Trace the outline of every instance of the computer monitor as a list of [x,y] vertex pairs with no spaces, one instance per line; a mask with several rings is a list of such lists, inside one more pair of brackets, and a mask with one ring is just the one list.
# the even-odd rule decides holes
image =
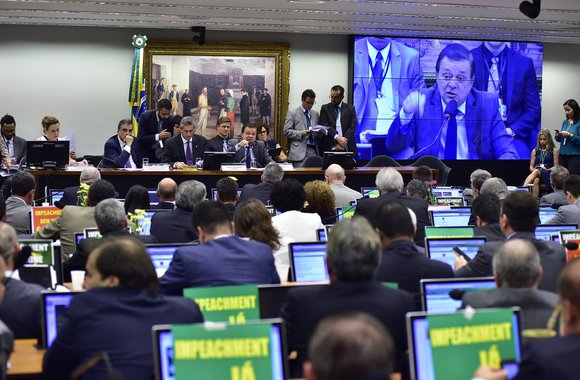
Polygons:
[[60,201],[62,198],[64,194],[64,189],[50,189],[49,192],[49,194],[47,194],[50,198],[50,204],[54,206],[56,202]]
[[439,187],[434,187],[432,188],[432,192],[433,196],[438,197],[462,197],[463,195],[463,189],[454,187],[438,186]]
[[98,228],[99,227],[87,227],[89,228],[84,228],[83,232],[84,238],[101,238],[102,236]]
[[70,142],[63,140],[61,141],[27,141],[26,155],[27,165],[29,168],[50,169],[63,169],[69,162],[69,152]]
[[356,210],[356,205],[354,206],[347,206],[336,208],[336,213],[337,219],[338,221],[346,219],[350,219],[353,217]]
[[469,292],[488,289],[492,289],[496,287],[494,277],[488,277],[462,278],[436,279],[422,279],[420,282],[421,286],[422,306],[423,311],[431,313],[452,313],[458,310],[461,305],[463,295]]
[[363,196],[364,197],[375,198],[379,196],[379,191],[377,187],[361,187],[361,192]]
[[531,187],[529,186],[507,186],[508,192],[522,191],[531,192]]
[[558,235],[558,231],[570,230],[574,230],[578,228],[578,224],[571,224],[549,225],[543,225],[541,224],[536,226],[535,235],[536,239],[547,241],[551,241],[553,235]]
[[451,226],[441,227],[425,226],[425,236],[429,238],[437,238],[460,237],[474,237],[474,226]]
[[[429,336],[427,313],[423,312],[412,312],[407,314],[407,333],[409,349],[409,357],[412,380],[435,380],[431,342]],[[516,361],[520,362],[521,354],[521,335],[520,312],[519,308],[513,308],[513,319],[512,327],[516,357]]]
[[327,242],[326,233],[325,229],[317,229],[317,241],[320,242]]
[[[218,201],[217,194],[217,188],[212,188],[211,191],[212,196],[212,200],[217,201]],[[242,189],[238,189],[237,192],[238,198],[241,194]]]
[[140,230],[136,232],[140,235],[144,236],[148,236],[150,235],[151,223],[152,218],[156,213],[161,212],[168,212],[173,210],[165,209],[147,209],[149,210],[145,210],[145,214],[143,219],[142,220],[138,222],[138,224],[137,228],[141,229]]
[[203,170],[220,170],[222,164],[230,164],[234,162],[235,152],[213,152],[205,151],[203,158]]
[[550,206],[540,206],[539,210],[539,214],[540,224],[545,224],[557,214],[558,210],[553,208]]
[[329,281],[328,270],[326,264],[326,242],[303,242],[301,243],[289,243],[291,277],[291,282],[308,282]]
[[74,232],[75,240],[75,248],[77,252],[79,249],[81,240],[85,239],[84,234],[84,232],[76,232],[75,234]]
[[472,260],[475,256],[480,246],[486,242],[486,237],[473,237],[469,238],[425,238],[426,255],[431,259],[443,262],[449,265],[453,268],[456,254],[453,250],[454,246],[458,248],[466,254]]
[[49,348],[56,337],[59,329],[64,325],[68,318],[67,312],[71,299],[80,292],[63,292],[43,291],[41,294],[41,313],[42,331],[41,344],[43,348]]
[[149,198],[150,204],[156,204],[159,202],[159,198],[157,193],[157,189],[151,188],[149,188],[147,189]]
[[323,161],[322,170],[326,169],[333,164],[337,164],[346,170],[355,168],[355,162],[353,156],[353,152],[326,151],[323,156]]
[[156,271],[158,277],[161,277],[167,270],[173,258],[173,256],[176,250],[177,249],[184,246],[190,246],[193,244],[186,244],[188,243],[181,244],[176,243],[172,244],[147,244],[145,245],[147,253],[148,253],[152,261]]
[[436,209],[429,211],[433,225],[433,226],[437,227],[458,226],[468,226],[471,213],[471,207],[451,207],[448,209]]

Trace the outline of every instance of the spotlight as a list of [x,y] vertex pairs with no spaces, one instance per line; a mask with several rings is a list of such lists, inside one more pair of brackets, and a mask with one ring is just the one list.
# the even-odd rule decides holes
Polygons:
[[526,16],[532,19],[534,19],[538,17],[540,13],[541,8],[540,3],[541,5],[541,0],[532,0],[532,2],[528,1],[524,1],[520,4],[519,8],[522,13]]
[[199,35],[194,35],[193,39],[192,39],[194,43],[196,43],[201,46],[205,44],[205,38],[206,28],[202,26],[194,26],[190,27],[190,29],[194,34],[196,33]]

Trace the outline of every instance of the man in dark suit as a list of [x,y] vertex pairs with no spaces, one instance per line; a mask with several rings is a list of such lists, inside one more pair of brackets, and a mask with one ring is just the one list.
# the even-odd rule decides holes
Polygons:
[[229,177],[223,177],[218,180],[216,184],[217,196],[217,201],[224,205],[226,209],[231,220],[233,220],[236,209],[236,205],[239,199],[238,194],[238,185],[236,181]]
[[176,195],[176,208],[172,211],[155,213],[152,218],[150,232],[159,243],[182,243],[191,242],[197,239],[197,235],[191,223],[192,213],[193,209],[206,198],[206,188],[204,184],[195,180],[190,180],[182,182],[178,185]]
[[472,207],[472,214],[475,215],[476,223],[476,227],[474,231],[474,236],[483,236],[487,238],[487,242],[494,241],[505,241],[506,238],[500,227],[499,220],[501,205],[499,197],[493,193],[483,193],[473,200]]
[[380,170],[376,177],[376,185],[378,188],[380,196],[376,198],[363,198],[358,201],[355,211],[355,215],[360,215],[365,217],[376,227],[375,216],[376,211],[385,203],[391,201],[398,201],[414,212],[417,220],[417,229],[415,235],[415,243],[422,247],[424,246],[425,230],[425,226],[431,225],[428,213],[428,205],[426,201],[415,197],[411,197],[403,193],[404,184],[402,176],[395,168],[387,167]]
[[329,286],[299,287],[289,291],[281,310],[281,315],[286,323],[289,351],[298,351],[298,356],[290,370],[290,378],[301,377],[302,363],[308,358],[307,345],[317,324],[328,316],[345,312],[365,312],[378,319],[388,331],[392,334],[396,350],[395,372],[400,372],[409,369],[405,364],[407,345],[405,330],[405,314],[415,308],[412,297],[406,292],[388,287],[373,279],[381,257],[381,244],[378,236],[369,223],[363,218],[356,218],[341,221],[334,226],[328,242],[326,260],[331,282]]
[[[42,287],[36,284],[27,283],[13,277],[13,274],[5,278],[3,283],[5,287],[4,294],[4,298],[1,302],[0,307],[0,318],[12,331],[16,339],[26,339],[39,338],[41,334],[41,316],[40,303]],[[0,223],[0,255],[3,259],[6,266],[6,270],[10,272],[14,270],[14,258],[20,250],[15,229],[6,223]]]
[[231,147],[231,151],[235,151],[234,162],[245,162],[247,167],[251,167],[252,162],[255,162],[256,167],[264,167],[274,161],[269,154],[264,142],[256,140],[257,132],[257,128],[255,124],[248,124],[243,126],[242,127],[242,132],[241,139],[236,143],[232,140],[229,141]]
[[[531,193],[522,191],[511,192],[504,200],[501,208],[500,224],[501,228],[508,241],[512,239],[522,239],[531,242],[539,253],[543,272],[543,277],[538,287],[543,290],[556,292],[557,280],[560,272],[566,263],[565,248],[561,245],[550,241],[536,240],[534,233],[539,220],[539,207],[536,199]],[[475,257],[468,264],[461,256],[457,256],[455,262],[455,277],[474,277],[489,276],[493,275],[492,260],[494,254],[503,243],[500,240],[486,243],[480,247]]]
[[193,224],[200,238],[200,245],[178,248],[175,252],[171,264],[160,280],[161,291],[165,294],[178,295],[186,288],[246,284],[273,284],[281,283],[274,264],[274,259],[271,248],[265,244],[251,240],[245,240],[233,235],[232,223],[224,206],[216,201],[204,201],[196,207],[193,213]]
[[412,294],[415,298],[417,311],[421,309],[420,284],[420,279],[439,278],[450,278],[454,277],[453,269],[447,264],[429,259],[425,254],[418,251],[416,245],[413,241],[415,230],[409,208],[400,203],[395,201],[390,201],[383,204],[376,213],[375,218],[376,227],[380,236],[383,249],[382,260],[374,278],[381,282],[393,282],[398,284],[398,288]]
[[172,210],[175,209],[175,199],[177,184],[172,178],[166,177],[161,180],[158,184],[157,189],[157,195],[160,201],[155,205],[151,205],[151,209],[168,209]]
[[568,203],[563,187],[565,182],[569,176],[569,171],[565,167],[561,166],[557,166],[552,168],[550,172],[550,182],[552,187],[554,191],[541,197],[540,202],[541,205],[549,205],[555,208],[563,205],[567,205]]
[[261,182],[258,184],[246,184],[242,189],[239,200],[240,202],[249,199],[257,199],[266,205],[270,200],[270,194],[273,184],[282,181],[284,174],[282,167],[276,163],[270,163],[265,167],[261,177]]
[[[114,237],[124,237],[122,236],[132,237],[139,240],[144,244],[151,243],[155,243],[155,238],[152,236],[131,235],[127,229],[127,220],[123,206],[117,199],[112,198],[101,201],[95,208],[94,216],[99,232],[103,238]],[[104,240],[100,238],[87,238],[81,240],[79,248],[71,258],[63,263],[63,274],[65,282],[71,282],[70,271],[77,270],[85,270],[86,263],[90,253],[96,246]]]
[[207,141],[207,145],[206,149],[209,151],[220,152],[225,152],[229,151],[230,147],[229,142],[230,131],[232,122],[228,117],[224,116],[217,119],[217,135],[211,139]]
[[495,94],[498,98],[497,106],[508,130],[514,137],[514,145],[520,158],[528,158],[532,149],[536,146],[537,134],[540,128],[541,107],[536,73],[532,59],[524,56],[507,46],[506,42],[494,41],[486,41],[476,48],[471,50],[475,63],[475,75],[474,88],[480,91],[487,91]]
[[11,196],[6,199],[6,213],[7,217],[6,222],[16,229],[18,234],[30,234],[30,217],[31,206],[34,200],[34,196],[36,189],[36,184],[33,175],[28,172],[18,172],[12,177],[11,188]]
[[[66,187],[63,191],[63,195],[60,200],[60,204],[61,208],[67,205],[78,205],[78,194],[79,186],[73,186],[71,187]],[[81,172],[79,178],[79,182],[82,184],[91,185],[95,182],[101,179],[100,173],[98,169],[94,167],[85,167]]]
[[475,68],[472,54],[464,46],[456,43],[447,46],[440,52],[436,65],[436,85],[428,89],[410,93],[388,131],[386,142],[388,150],[393,151],[393,157],[402,159],[418,156],[431,155],[444,159],[519,159],[513,144],[513,136],[507,133],[505,125],[498,111],[497,97],[493,94],[472,89]]
[[580,225],[580,175],[575,174],[568,177],[564,183],[563,189],[568,203],[569,204],[559,207],[557,214],[545,224],[576,224]]
[[99,165],[100,167],[107,168],[141,168],[142,166],[139,153],[139,144],[134,141],[133,132],[133,126],[131,120],[127,119],[123,119],[118,122],[117,134],[108,139],[104,147],[104,152],[103,159]]
[[165,141],[165,146],[161,155],[161,161],[165,163],[170,163],[173,168],[180,169],[187,167],[193,167],[198,159],[203,159],[203,154],[206,149],[207,140],[201,135],[194,134],[193,117],[187,116],[182,119],[180,124],[181,134],[170,138]]
[[511,239],[500,247],[493,257],[493,272],[497,288],[493,289],[464,293],[461,309],[469,305],[474,308],[487,308],[520,307],[522,311],[522,329],[545,329],[550,318],[558,303],[558,296],[554,293],[536,289],[542,276],[542,269],[538,252],[530,241],[516,239]]
[[141,158],[148,158],[150,162],[158,162],[155,153],[155,148],[156,142],[163,142],[167,139],[172,136],[174,122],[171,113],[172,107],[170,99],[160,99],[157,104],[157,109],[144,112],[139,119],[139,127],[137,137]]
[[[106,352],[110,361],[108,365],[102,362],[90,367],[82,377],[88,379],[120,378],[127,379],[149,379],[153,377],[151,329],[154,324],[186,324],[203,322],[203,317],[198,306],[193,300],[181,297],[166,297],[158,293],[159,284],[154,267],[143,245],[132,238],[114,238],[102,243],[90,254],[87,264],[84,286],[88,291],[77,295],[70,302],[67,321],[59,330],[56,338],[44,356],[43,373],[49,379],[69,379],[72,371],[87,360],[99,353]],[[114,376],[110,372],[110,366],[119,373]]]
[[13,116],[7,114],[3,116],[0,120],[0,128],[2,137],[8,150],[8,153],[12,163],[18,165],[26,155],[26,140],[22,138],[15,135],[16,124],[15,120]]
[[346,151],[353,152],[354,156],[357,157],[357,148],[355,138],[355,133],[357,125],[357,119],[355,107],[343,102],[344,94],[344,87],[336,85],[331,88],[330,98],[331,102],[322,106],[321,108],[319,122],[322,125],[330,127],[328,135],[322,139],[328,143],[323,147],[323,151],[333,149],[339,151]]

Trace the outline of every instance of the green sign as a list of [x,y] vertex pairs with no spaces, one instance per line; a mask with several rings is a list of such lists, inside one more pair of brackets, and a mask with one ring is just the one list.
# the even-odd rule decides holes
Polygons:
[[240,325],[228,325],[224,323],[206,324],[193,325],[172,325],[172,333],[174,338],[175,380],[192,379],[249,380],[270,379],[283,379],[283,370],[281,356],[281,346],[280,335],[273,332],[279,330],[268,323],[251,323]]
[[354,215],[356,208],[356,206],[343,206],[341,209],[343,219],[351,219]]
[[428,315],[429,337],[432,349],[435,380],[461,380],[470,379],[477,368],[483,365],[487,365],[497,368],[501,368],[501,361],[517,359],[516,348],[519,341],[513,321],[513,309],[484,309],[475,311],[471,318],[467,318],[465,312],[441,315]]
[[439,238],[470,237],[474,236],[474,227],[437,227],[425,226],[425,236],[429,238]]
[[190,288],[184,290],[184,296],[193,299],[199,305],[205,321],[221,321],[236,324],[245,323],[247,320],[260,319],[258,289],[256,285],[238,285],[234,286],[228,286],[205,288]]
[[31,247],[32,253],[25,266],[46,266],[53,265],[53,249],[51,240],[33,239],[28,239],[24,240],[19,240],[20,248],[27,246]]

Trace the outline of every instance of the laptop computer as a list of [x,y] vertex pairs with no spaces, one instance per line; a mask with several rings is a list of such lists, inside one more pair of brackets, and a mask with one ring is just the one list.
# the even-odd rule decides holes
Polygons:
[[474,226],[453,226],[441,227],[425,226],[425,236],[431,238],[436,238],[459,237],[474,237]]
[[471,213],[471,207],[451,207],[447,209],[434,209],[429,211],[432,222],[434,227],[461,226],[468,226]]
[[375,198],[379,196],[379,191],[377,187],[361,187],[361,193],[363,196],[364,197]]
[[456,254],[453,250],[454,247],[458,247],[472,259],[475,257],[480,246],[486,242],[486,237],[466,237],[464,238],[425,238],[425,247],[427,256],[431,259],[443,262],[449,265],[453,268]]
[[229,164],[234,162],[235,152],[213,152],[205,151],[203,157],[203,170],[220,170],[222,164]]
[[[154,325],[152,329],[154,376],[154,380],[175,380],[175,375],[173,337],[171,330],[171,325]],[[272,354],[272,365],[273,373],[267,379],[278,380],[287,380],[289,372],[288,366],[286,346],[286,334],[282,319],[276,318],[274,319],[264,319],[257,321],[247,321],[244,325],[259,323],[263,323],[271,324],[270,337],[270,351]]]
[[49,348],[56,337],[59,329],[64,325],[68,318],[67,312],[68,310],[69,304],[73,297],[79,293],[79,291],[67,292],[42,291],[41,294],[41,312],[42,334],[40,343],[42,348]]
[[521,191],[531,192],[531,187],[529,186],[507,186],[508,192]]
[[326,242],[304,242],[300,243],[289,243],[290,267],[291,282],[308,282],[329,281],[328,270],[326,264]]
[[317,229],[317,241],[320,242],[327,242],[326,233],[325,229]]
[[539,210],[539,214],[540,224],[545,224],[557,214],[558,210],[553,208],[550,206],[540,206]]
[[91,227],[87,228],[84,228],[83,232],[84,238],[100,238],[102,237],[99,231],[98,227]]
[[173,258],[174,252],[179,248],[185,246],[190,246],[193,244],[181,243],[175,243],[173,244],[146,244],[145,246],[146,250],[150,257],[152,261],[156,271],[158,277],[161,277],[167,270]]
[[138,228],[141,228],[138,232],[139,235],[143,235],[148,236],[150,235],[151,223],[152,218],[156,213],[161,212],[168,212],[173,210],[165,209],[148,209],[150,210],[145,210],[145,214],[143,219],[139,224]]
[[[409,360],[412,380],[435,380],[431,342],[429,338],[427,313],[423,312],[412,312],[407,314],[406,318],[407,326],[407,333],[409,349]],[[516,307],[511,309],[513,310],[513,322],[512,324],[516,359],[519,363],[521,356],[521,332],[520,309]],[[471,373],[466,379],[471,378]]]
[[463,197],[463,189],[461,188],[442,186],[436,186],[438,187],[433,187],[431,193],[432,191],[433,196],[438,197]]
[[50,196],[50,204],[54,206],[55,204],[55,202],[57,202],[61,200],[64,194],[64,189],[50,189],[48,194],[46,194]]
[[[217,201],[218,201],[217,196],[217,188],[212,188],[211,191],[212,196],[212,200]],[[238,189],[237,192],[238,197],[240,197],[242,189]]]
[[422,279],[420,282],[422,302],[422,310],[431,313],[452,313],[458,310],[461,305],[463,295],[468,292],[496,288],[494,277],[488,277],[464,278],[435,279]]
[[541,224],[536,227],[535,234],[536,239],[540,240],[551,241],[553,235],[558,235],[559,231],[568,230],[574,230],[578,228],[578,224],[572,224],[550,225],[543,225]]

